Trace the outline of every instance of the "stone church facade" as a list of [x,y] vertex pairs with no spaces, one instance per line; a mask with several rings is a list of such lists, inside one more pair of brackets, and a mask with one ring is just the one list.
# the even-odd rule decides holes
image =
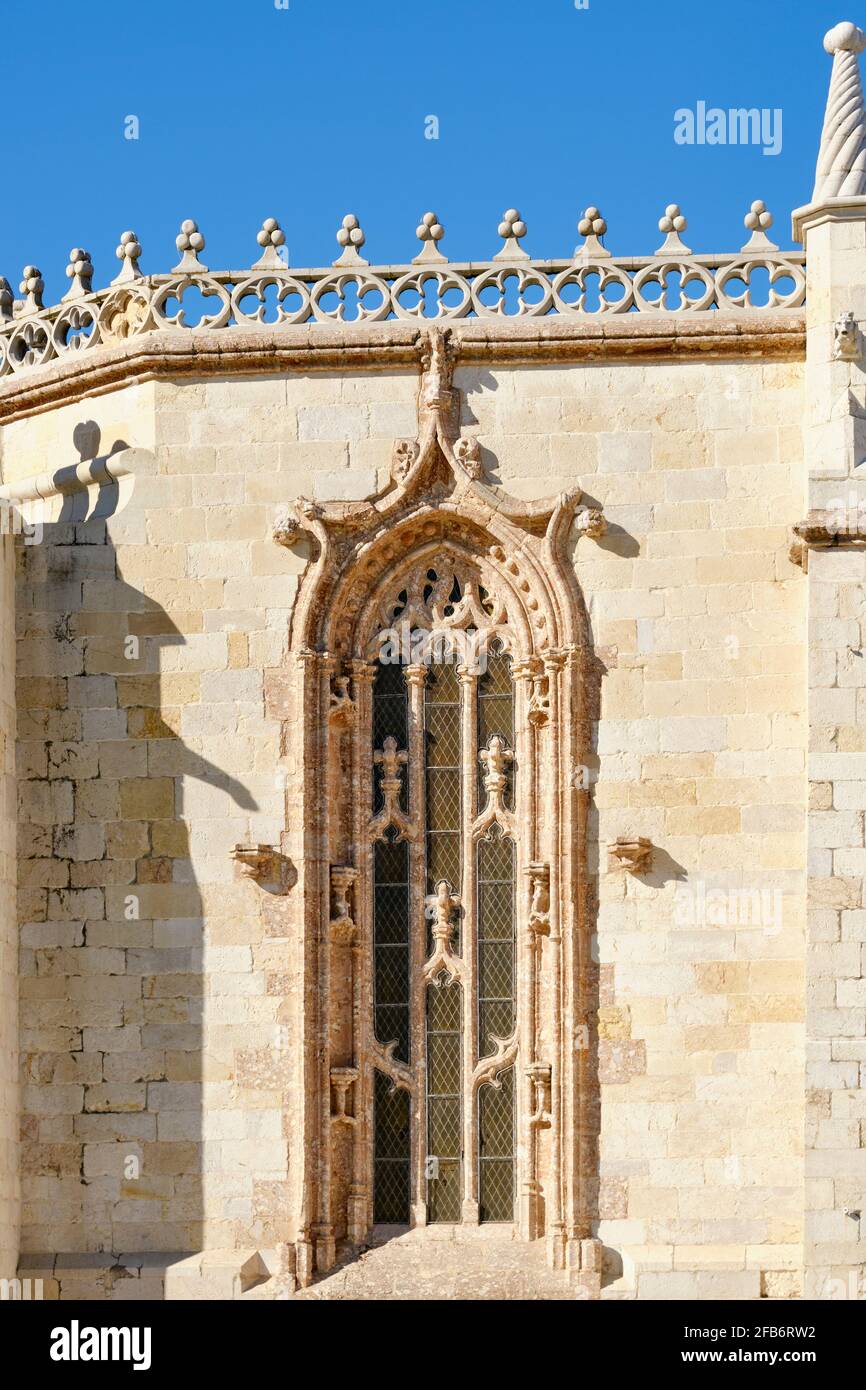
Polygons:
[[86,251],[71,252],[67,295],[46,308],[39,269],[26,267],[19,298],[0,284],[0,779],[0,1278],[40,1280],[47,1298],[786,1298],[864,1295],[866,1167],[866,666],[863,460],[866,456],[866,121],[858,62],[863,33],[841,24],[826,37],[833,68],[814,195],[793,217],[801,252],[779,252],[764,204],[751,204],[743,249],[715,256],[691,251],[679,207],[666,208],[659,250],[643,259],[612,254],[599,209],[587,209],[573,256],[533,261],[518,211],[503,215],[500,251],[488,262],[449,262],[434,214],[419,225],[420,254],[407,266],[371,267],[357,218],[344,219],[334,266],[306,272],[287,265],[278,223],[263,224],[256,263],[241,274],[208,270],[197,224],[183,223],[174,270],[148,274],[134,233],[121,237],[117,278],[97,291]]

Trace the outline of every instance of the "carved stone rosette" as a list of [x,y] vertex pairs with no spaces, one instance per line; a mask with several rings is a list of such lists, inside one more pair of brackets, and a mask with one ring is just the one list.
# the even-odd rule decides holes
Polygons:
[[[296,671],[296,711],[302,711],[303,749],[297,749],[297,715],[286,721],[284,743],[295,748],[297,773],[287,790],[287,816],[304,831],[295,907],[299,1002],[292,1025],[304,1099],[299,1103],[293,1212],[300,1283],[331,1263],[339,1240],[364,1241],[373,1220],[373,1097],[376,1071],[409,1096],[412,1120],[411,1209],[416,1224],[426,1221],[424,1187],[423,1008],[426,988],[450,980],[463,992],[464,1134],[478,1125],[478,1093],[514,1068],[518,1231],[525,1240],[544,1236],[554,1268],[578,1267],[582,1243],[591,1236],[588,1190],[593,1169],[591,1078],[573,1040],[591,975],[590,926],[584,918],[585,806],[576,772],[587,760],[586,674],[587,619],[565,543],[576,534],[598,534],[599,519],[585,510],[576,529],[579,489],[547,501],[523,502],[486,483],[477,442],[459,437],[459,398],[452,382],[456,350],[447,331],[433,329],[419,340],[418,438],[396,444],[390,481],[380,494],[363,502],[297,503],[281,517],[274,539],[290,545],[305,531],[313,542],[292,619],[289,655]],[[460,645],[461,746],[471,751],[461,779],[463,839],[461,888],[441,881],[431,899],[416,880],[410,890],[412,999],[410,1063],[376,1038],[373,1027],[373,863],[376,844],[406,840],[412,865],[423,863],[419,811],[423,794],[423,713],[428,653],[400,648],[408,705],[408,747],[372,743],[373,681],[383,628],[398,645],[424,629]],[[511,1037],[495,1038],[492,1056],[480,1056],[476,1025],[479,979],[470,926],[476,898],[475,846],[489,835],[514,841],[517,890],[515,1027]],[[511,663],[514,692],[514,748],[495,736],[479,749],[472,710],[481,638],[497,641]],[[462,1221],[479,1220],[478,1175],[468,1162],[463,1177]]]

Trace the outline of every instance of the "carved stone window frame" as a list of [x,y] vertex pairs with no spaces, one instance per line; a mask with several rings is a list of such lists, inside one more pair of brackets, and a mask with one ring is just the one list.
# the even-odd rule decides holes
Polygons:
[[[552,1268],[595,1266],[590,1229],[594,1157],[588,981],[592,975],[585,860],[588,624],[568,545],[578,534],[598,535],[603,519],[581,504],[579,488],[545,501],[522,502],[485,483],[477,440],[459,438],[459,396],[452,383],[456,353],[448,331],[433,329],[422,338],[417,440],[396,443],[390,483],[365,502],[296,503],[277,521],[275,540],[306,549],[307,561],[291,623],[283,746],[286,765],[286,829],[282,849],[297,859],[293,948],[297,986],[286,1023],[293,1074],[288,1088],[287,1125],[293,1137],[291,1181],[297,1276],[302,1285],[333,1265],[338,1241],[365,1242],[372,1222],[372,1100],[375,1069],[416,1099],[418,1066],[400,1061],[373,1037],[371,987],[371,821],[368,791],[373,785],[371,636],[381,629],[383,606],[401,575],[445,557],[488,579],[508,613],[507,642],[515,685],[515,755],[521,771],[513,821],[517,851],[517,1031],[494,1058],[473,1058],[473,1096],[505,1066],[514,1065],[519,1120],[517,1230],[522,1239],[545,1238]],[[410,742],[424,738],[411,704],[423,698],[424,671],[409,668]],[[472,1178],[462,1220],[478,1220]],[[425,1221],[416,1171],[412,1219]],[[411,969],[424,971],[423,950],[416,947]],[[415,767],[422,765],[418,746],[405,750]],[[424,912],[416,894],[409,911]]]

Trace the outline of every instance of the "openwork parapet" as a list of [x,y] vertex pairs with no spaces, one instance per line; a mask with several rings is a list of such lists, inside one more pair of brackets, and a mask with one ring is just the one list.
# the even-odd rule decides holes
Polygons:
[[355,215],[345,217],[336,237],[342,253],[330,268],[296,269],[289,267],[283,230],[274,218],[266,219],[257,238],[262,254],[248,270],[212,272],[200,258],[206,242],[195,221],[185,221],[176,240],[181,260],[168,274],[145,275],[138,266],[143,251],[134,232],[124,232],[117,248],[121,271],[105,290],[92,290],[93,266],[86,250],[73,248],[67,268],[70,288],[58,305],[45,307],[43,274],[33,264],[24,268],[17,301],[7,281],[0,278],[0,377],[36,368],[57,358],[159,331],[179,332],[393,321],[435,322],[631,314],[691,315],[708,311],[755,312],[799,309],[805,301],[805,259],[802,253],[783,252],[765,235],[773,217],[756,201],[744,219],[751,236],[739,252],[715,255],[695,254],[681,239],[687,221],[676,205],[669,205],[658,224],[665,240],[652,257],[617,257],[604,248],[606,223],[597,208],[588,208],[578,225],[584,239],[569,259],[533,260],[521,245],[527,226],[516,209],[507,210],[499,226],[502,248],[490,261],[450,263],[440,249],[445,230],[433,213],[426,213],[416,232],[423,248],[410,264],[372,266],[359,254],[367,239]]

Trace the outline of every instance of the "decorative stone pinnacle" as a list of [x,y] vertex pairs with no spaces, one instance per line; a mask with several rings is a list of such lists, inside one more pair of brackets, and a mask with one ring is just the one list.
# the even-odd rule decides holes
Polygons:
[[780,248],[766,236],[766,230],[773,225],[773,215],[766,208],[765,203],[761,200],[757,200],[752,203],[749,211],[744,217],[744,225],[752,234],[749,240],[741,249],[745,252],[761,252],[776,251]]
[[655,251],[657,255],[677,254],[682,255],[691,255],[692,251],[682,240],[679,233],[687,228],[687,219],[682,213],[679,205],[671,204],[666,207],[664,214],[659,220],[658,227],[660,231],[666,234],[664,243]]
[[866,115],[858,56],[866,47],[866,34],[852,23],[844,22],[831,29],[824,38],[824,49],[834,59],[816,172],[816,179],[811,201],[813,205],[834,198],[860,197],[866,194]]
[[519,244],[521,239],[526,235],[527,227],[525,222],[517,209],[508,209],[504,213],[498,228],[498,233],[505,243],[493,260],[526,260],[530,259],[528,255]]
[[111,284],[119,284],[143,278],[138,262],[142,252],[141,246],[136,235],[133,231],[129,230],[122,233],[115,253],[117,258],[121,261],[121,269]]
[[286,237],[278,221],[273,218],[266,218],[256,238],[258,245],[263,248],[263,255],[253,264],[252,269],[272,269],[283,268],[287,263],[285,257],[280,255],[278,249],[285,245]]
[[577,225],[578,233],[586,239],[575,250],[575,257],[581,259],[596,259],[600,257],[610,257],[610,252],[605,249],[600,239],[607,231],[607,222],[597,207],[589,206],[579,220]]
[[866,49],[866,36],[859,28],[850,22],[841,22],[829,30],[824,38],[823,45],[827,53],[834,56],[838,52],[851,51],[858,55]]
[[422,251],[413,259],[413,263],[421,263],[429,261],[442,262],[448,259],[439,250],[438,243],[444,237],[445,231],[444,227],[439,221],[435,213],[426,212],[416,230],[416,236],[423,244]]
[[69,255],[69,262],[66,268],[66,275],[72,282],[69,290],[63,298],[64,301],[77,299],[92,292],[93,266],[88,252],[81,248],[71,248]]
[[336,266],[350,265],[365,266],[370,263],[359,255],[359,249],[366,243],[366,237],[356,215],[348,214],[343,219],[342,224],[336,235],[337,243],[344,248],[340,257],[332,263]]
[[199,260],[198,252],[203,250],[205,246],[205,239],[194,220],[188,219],[181,224],[180,232],[176,239],[177,248],[183,255],[178,265],[173,268],[173,273],[194,271],[207,271],[208,267]]
[[32,265],[28,265],[23,268],[22,277],[19,288],[21,293],[26,296],[23,308],[23,313],[36,312],[44,307],[43,300],[44,282],[40,270]]

